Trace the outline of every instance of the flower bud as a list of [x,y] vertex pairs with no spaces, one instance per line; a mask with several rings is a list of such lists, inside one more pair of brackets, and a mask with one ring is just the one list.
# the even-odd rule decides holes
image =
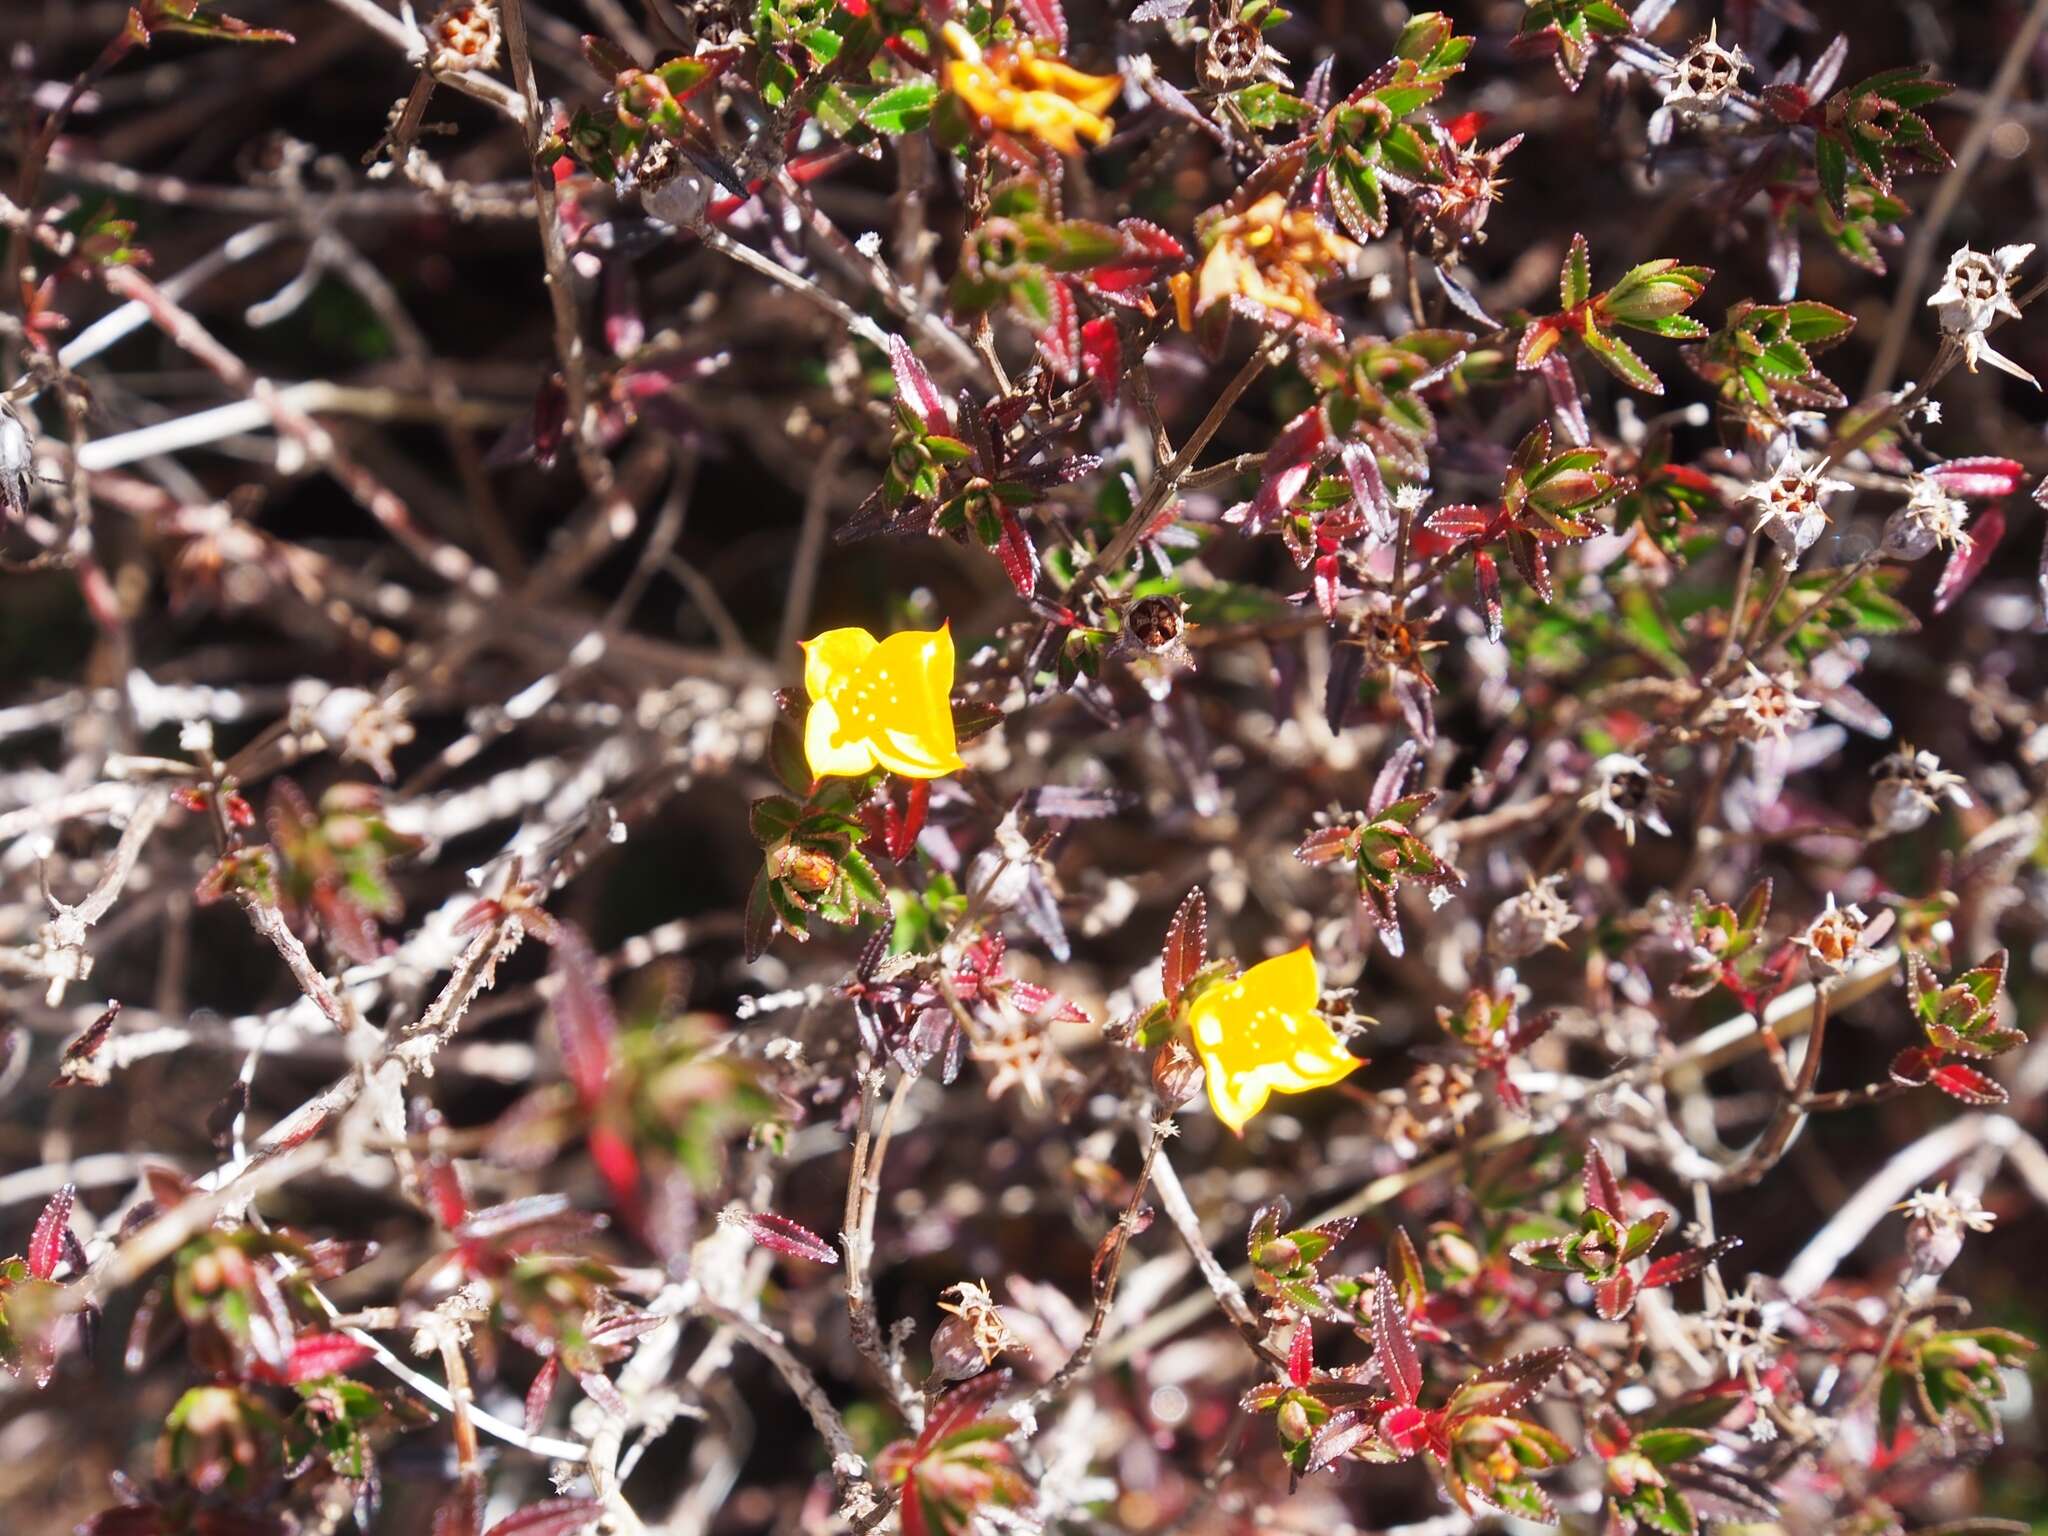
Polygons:
[[1203,1088],[1204,1070],[1197,1056],[1182,1040],[1169,1040],[1154,1053],[1151,1069],[1153,1088],[1162,1105],[1169,1111],[1176,1111],[1192,1101]]
[[1277,1428],[1282,1438],[1289,1443],[1296,1443],[1308,1438],[1313,1428],[1306,1408],[1298,1398],[1291,1397],[1282,1404],[1277,1415]]
[[941,1381],[956,1382],[972,1378],[986,1369],[987,1363],[977,1339],[975,1325],[965,1317],[953,1316],[940,1325],[932,1336],[933,1376]]

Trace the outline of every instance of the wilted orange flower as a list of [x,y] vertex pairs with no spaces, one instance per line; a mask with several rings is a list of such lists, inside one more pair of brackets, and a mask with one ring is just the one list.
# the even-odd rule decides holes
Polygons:
[[1263,1108],[1272,1092],[1299,1093],[1338,1082],[1360,1065],[1317,1010],[1321,987],[1313,952],[1305,945],[1290,953],[1262,962],[1232,980],[1218,984],[1201,993],[1190,1006],[1189,1021],[1205,1068],[1209,1096],[1215,1114],[1237,1134]]
[[1098,145],[1110,138],[1113,126],[1104,114],[1121,91],[1121,76],[1091,76],[1059,60],[1040,57],[1028,49],[997,49],[985,55],[969,33],[957,23],[947,23],[943,34],[956,57],[947,63],[946,83],[976,117],[1000,130],[1035,138],[1066,155],[1079,154],[1081,138]]
[[[1359,251],[1355,243],[1320,224],[1310,210],[1289,207],[1283,193],[1273,192],[1259,198],[1240,213],[1224,217],[1208,232],[1208,246],[1193,283],[1193,315],[1201,315],[1214,305],[1238,299],[1320,330],[1332,330],[1334,323],[1317,298],[1317,285],[1341,272]],[[1182,327],[1192,327],[1192,317],[1183,309]],[[1179,294],[1185,299],[1187,286],[1184,282]]]
[[880,767],[909,778],[939,778],[965,767],[958,753],[950,700],[956,657],[948,625],[933,631],[903,631],[878,641],[869,631],[855,627],[829,630],[804,643],[806,688],[811,704],[805,727],[805,755],[814,775],[853,777]]

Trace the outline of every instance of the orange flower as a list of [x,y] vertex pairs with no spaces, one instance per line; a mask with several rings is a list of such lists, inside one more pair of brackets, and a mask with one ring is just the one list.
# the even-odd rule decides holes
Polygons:
[[1121,91],[1121,76],[1090,76],[1057,59],[1041,58],[1027,48],[1015,52],[999,48],[985,56],[970,34],[957,23],[947,23],[943,34],[956,57],[946,64],[946,84],[976,117],[996,129],[1037,139],[1066,155],[1080,154],[1080,138],[1099,145],[1111,137],[1112,125],[1104,114]]
[[806,689],[812,703],[805,726],[805,754],[816,777],[855,777],[879,767],[908,778],[940,778],[966,766],[958,754],[950,701],[956,659],[948,625],[934,631],[903,631],[879,641],[864,628],[833,629],[803,643]]
[[1336,1083],[1361,1065],[1319,1013],[1320,979],[1311,949],[1305,945],[1290,953],[1262,962],[1232,980],[1216,984],[1195,997],[1188,1016],[1197,1049],[1203,1059],[1211,1105],[1218,1118],[1241,1136],[1245,1124],[1263,1108],[1272,1092],[1299,1093]]
[[1334,330],[1334,322],[1317,299],[1317,285],[1342,271],[1358,253],[1358,245],[1322,226],[1309,210],[1288,207],[1284,194],[1275,191],[1259,198],[1241,213],[1225,216],[1207,231],[1208,246],[1195,279],[1193,314],[1199,316],[1216,304],[1239,300],[1320,330]]

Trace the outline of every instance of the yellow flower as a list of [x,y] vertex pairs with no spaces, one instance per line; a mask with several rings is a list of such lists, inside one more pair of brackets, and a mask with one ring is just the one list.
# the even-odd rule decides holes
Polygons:
[[1263,1108],[1272,1092],[1299,1093],[1338,1082],[1361,1065],[1317,1011],[1321,987],[1313,952],[1305,945],[1290,953],[1262,962],[1228,982],[1220,983],[1197,995],[1188,1014],[1194,1040],[1205,1066],[1209,1097],[1215,1114],[1237,1134]]
[[956,656],[948,625],[934,631],[903,631],[879,641],[864,628],[833,629],[803,643],[806,691],[812,701],[805,727],[805,755],[815,776],[859,776],[878,766],[908,778],[933,779],[961,769],[950,702]]
[[1027,49],[1013,52],[1000,48],[984,56],[975,40],[957,23],[947,23],[944,35],[956,57],[947,62],[946,83],[975,117],[1000,130],[1035,138],[1068,156],[1080,153],[1080,138],[1099,145],[1111,137],[1112,125],[1104,114],[1121,92],[1121,77],[1088,75],[1057,59],[1042,58]]
[[1221,219],[1208,234],[1209,244],[1195,279],[1193,313],[1198,316],[1217,304],[1238,298],[1320,330],[1331,330],[1334,323],[1317,298],[1317,285],[1344,269],[1359,250],[1353,242],[1325,228],[1308,209],[1289,207],[1282,193],[1272,192],[1256,200],[1242,212]]

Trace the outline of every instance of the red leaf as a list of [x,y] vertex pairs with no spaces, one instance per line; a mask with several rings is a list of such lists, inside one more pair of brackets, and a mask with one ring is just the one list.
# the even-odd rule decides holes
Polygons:
[[1984,1106],[2006,1103],[2009,1096],[2005,1088],[1987,1074],[1961,1063],[1952,1063],[1936,1069],[1932,1075],[1932,1082],[1945,1093],[1963,1103]]
[[1170,1003],[1177,1004],[1185,985],[1206,964],[1206,896],[1198,886],[1189,892],[1169,925],[1161,955],[1163,992]]
[[288,1382],[297,1383],[323,1376],[343,1374],[371,1357],[373,1351],[366,1345],[344,1334],[303,1334],[294,1341],[286,1372]]
[[1630,1271],[1619,1270],[1595,1287],[1596,1310],[1602,1319],[1615,1321],[1626,1317],[1633,1307],[1637,1291],[1637,1283]]
[[475,1477],[463,1480],[436,1509],[432,1525],[432,1536],[477,1536],[480,1527],[481,1491]]
[[1424,525],[1430,533],[1437,534],[1452,542],[1485,536],[1495,523],[1494,509],[1476,504],[1449,504],[1438,508],[1429,515]]
[[1320,407],[1311,406],[1284,427],[1263,459],[1261,484],[1252,500],[1234,507],[1225,515],[1229,520],[1243,523],[1249,533],[1261,533],[1284,512],[1287,505],[1303,490],[1326,451],[1327,434]]
[[728,1219],[745,1228],[756,1243],[787,1257],[800,1258],[823,1264],[838,1264],[840,1255],[819,1237],[801,1224],[773,1212],[742,1212]]
[[915,846],[926,821],[930,795],[929,780],[910,780],[905,809],[899,814],[892,799],[884,806],[885,846],[891,858],[899,862],[908,857]]
[[537,1433],[543,1424],[559,1373],[559,1358],[551,1355],[543,1362],[524,1398],[524,1428],[529,1435]]
[[1492,114],[1480,111],[1471,111],[1451,117],[1443,125],[1445,133],[1458,145],[1470,144],[1490,119]]
[[1350,486],[1354,502],[1362,513],[1376,526],[1384,524],[1390,513],[1389,496],[1373,450],[1364,444],[1347,444],[1340,452],[1339,457]]
[[77,1187],[68,1183],[52,1196],[34,1225],[26,1260],[30,1274],[38,1280],[50,1281],[63,1254]]
[[907,344],[899,337],[892,335],[888,337],[888,352],[899,395],[923,424],[927,432],[944,432],[951,424],[942,398],[929,374]]
[[1116,258],[1089,271],[1089,284],[1102,296],[1128,306],[1133,301],[1121,295],[1155,281],[1163,268],[1180,264],[1186,260],[1186,251],[1180,242],[1160,227],[1144,219],[1128,218],[1119,223],[1118,230],[1125,240],[1125,251]]
[[458,1166],[450,1159],[435,1155],[426,1164],[424,1184],[437,1220],[450,1232],[463,1225],[474,1212]]
[[1384,1379],[1399,1404],[1412,1405],[1418,1400],[1422,1380],[1419,1358],[1403,1311],[1391,1279],[1382,1271],[1373,1298],[1372,1328],[1375,1356]]
[[[1373,1424],[1363,1411],[1354,1409],[1337,1413],[1317,1431],[1311,1441],[1305,1471],[1313,1474],[1343,1457],[1373,1433]],[[1411,1413],[1420,1411],[1409,1409],[1396,1409],[1395,1413]]]
[[1000,515],[1001,532],[995,549],[1018,596],[1028,599],[1034,594],[1040,564],[1035,546],[1014,511],[1005,506]]
[[1318,607],[1326,619],[1335,623],[1342,593],[1342,560],[1340,555],[1331,553],[1317,557],[1314,566],[1312,584],[1313,593]]
[[584,1497],[549,1500],[516,1512],[492,1526],[485,1536],[578,1536],[596,1522],[604,1507],[600,1499]]
[[1980,575],[2005,530],[2005,517],[2002,508],[1992,508],[1981,517],[1970,531],[1968,542],[1958,546],[1951,556],[1936,587],[1932,607],[1936,615],[1946,611]]
[[1064,381],[1073,381],[1081,349],[1079,316],[1071,285],[1054,279],[1045,286],[1054,311],[1051,321],[1038,335],[1039,346],[1054,374]]
[[580,929],[562,922],[552,950],[551,970],[559,985],[551,1007],[566,1072],[587,1107],[602,1097],[611,1069],[617,1026],[611,998],[600,976],[597,961]]
[[1603,1211],[1618,1220],[1625,1220],[1622,1193],[1598,1143],[1589,1142],[1584,1170],[1584,1189],[1586,1205]]
[[1035,35],[1041,40],[1052,44],[1054,53],[1064,53],[1067,45],[1067,25],[1060,0],[1018,0],[1017,8],[1024,17]]
[[1940,485],[1951,496],[1976,499],[1991,499],[2011,494],[2017,490],[2025,472],[2023,465],[2016,461],[1997,457],[1970,457],[1947,461],[1930,467],[1924,473]]
[[1305,1387],[1311,1379],[1314,1369],[1314,1358],[1312,1328],[1305,1318],[1298,1326],[1291,1342],[1288,1369],[1289,1377],[1295,1386]]
[[1121,341],[1115,320],[1107,316],[1099,316],[1084,323],[1081,328],[1081,359],[1084,370],[1106,400],[1114,399],[1121,376]]
[[1486,621],[1489,640],[1497,643],[1501,638],[1503,630],[1501,585],[1496,562],[1490,554],[1482,551],[1475,554],[1474,561],[1476,584],[1481,607]]
[[1889,1074],[1893,1081],[1907,1087],[1924,1086],[1932,1080],[1933,1071],[1940,1060],[1940,1053],[1927,1047],[1917,1047],[1903,1050],[1896,1055],[1890,1065]]
[[1741,1238],[1723,1237],[1706,1247],[1672,1254],[1653,1261],[1648,1265],[1641,1281],[1642,1288],[1649,1289],[1673,1285],[1700,1273],[1710,1264],[1741,1244]]
[[640,1202],[641,1170],[639,1158],[631,1144],[609,1125],[598,1125],[591,1130],[588,1143],[593,1162],[611,1190],[621,1209],[629,1212],[637,1210]]
[[1378,1427],[1382,1437],[1402,1457],[1413,1455],[1427,1441],[1429,1414],[1412,1404],[1403,1404],[1393,1407],[1381,1416]]

